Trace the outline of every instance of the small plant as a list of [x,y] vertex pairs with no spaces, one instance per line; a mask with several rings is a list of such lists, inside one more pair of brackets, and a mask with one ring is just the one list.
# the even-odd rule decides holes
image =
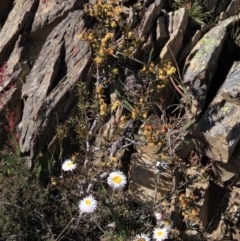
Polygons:
[[206,6],[206,0],[181,0],[179,1],[174,1],[174,3],[172,3],[173,8],[176,10],[183,7],[185,8],[188,14],[188,16],[197,22],[201,24],[204,24],[211,16],[211,12],[207,12],[205,8]]

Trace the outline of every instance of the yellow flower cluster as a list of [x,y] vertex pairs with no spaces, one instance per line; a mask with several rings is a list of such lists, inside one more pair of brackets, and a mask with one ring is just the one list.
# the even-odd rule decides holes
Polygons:
[[104,100],[103,97],[104,89],[105,89],[104,85],[101,84],[96,87],[96,92],[98,96],[99,109],[100,113],[99,112],[100,116],[105,116],[107,112],[107,105]]
[[137,117],[139,113],[139,110],[135,108],[133,108],[131,114],[132,119],[135,120]]
[[99,112],[100,116],[105,116],[107,112],[107,105],[104,100],[105,99],[101,98],[99,100],[99,104],[100,108],[99,106],[100,112],[100,114]]
[[152,61],[147,67],[147,65],[142,68],[139,73],[142,74],[147,74],[151,73],[156,75],[158,79],[162,80],[163,81],[167,80],[167,77],[175,74],[176,73],[176,69],[172,64],[171,62],[156,64]]
[[[170,124],[163,124],[161,125],[161,129],[156,130],[151,124],[145,124],[143,128],[143,132],[142,132],[147,144],[149,144],[152,146],[164,147],[166,144],[166,140],[165,136],[167,132],[167,128],[171,127],[170,126]],[[167,161],[170,165],[171,163],[171,162],[168,154],[162,151],[159,155],[159,159]]]
[[199,212],[199,208],[196,207],[196,205],[191,205],[195,203],[195,201],[196,197],[192,194],[191,194],[188,196],[187,197],[184,193],[179,196],[180,205],[182,209],[182,216],[184,217],[185,221],[189,223],[190,222],[194,224],[200,224]]
[[[90,16],[94,17],[98,20],[103,22],[105,26],[106,27],[110,27],[114,28],[116,27],[118,22],[121,18],[121,14],[124,12],[124,8],[121,6],[120,1],[116,0],[109,0],[111,1],[103,0],[97,0],[95,4],[89,10]],[[85,11],[88,11],[87,7],[85,7]]]
[[107,57],[109,55],[110,55],[114,54],[115,50],[115,46],[111,46],[111,41],[113,40],[114,36],[114,34],[110,32],[105,34],[103,38],[100,41],[92,32],[88,32],[83,35],[83,34],[78,35],[79,39],[84,40],[91,44],[92,49],[93,49],[96,56],[94,59],[94,62],[98,65],[102,64]]
[[122,103],[118,100],[116,100],[112,105],[111,110],[114,111],[118,108],[117,107]]

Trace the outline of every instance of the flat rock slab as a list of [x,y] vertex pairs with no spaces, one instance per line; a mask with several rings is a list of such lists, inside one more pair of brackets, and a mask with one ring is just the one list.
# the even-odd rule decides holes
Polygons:
[[239,71],[239,61],[233,65],[222,87],[215,98],[210,105],[201,118],[198,125],[198,129],[202,135],[202,140],[204,144],[205,142],[205,147],[201,146],[200,142],[196,139],[192,141],[194,141],[197,149],[201,149],[205,154],[215,160],[227,163],[231,157],[240,139],[240,107],[239,103],[237,99],[238,94],[238,90],[240,85],[238,81]]
[[156,34],[156,48],[160,50],[165,44],[169,38],[169,35],[166,28],[166,19],[164,17],[160,17],[157,19]]
[[227,79],[224,83],[222,87],[221,93],[222,97],[226,99],[226,101],[235,103],[240,105],[240,86],[239,82],[240,70],[240,61],[236,61],[231,68],[231,69],[227,77]]
[[60,19],[64,18],[69,12],[74,10],[74,8],[78,8],[80,7],[88,1],[86,0],[69,0],[67,1],[63,0],[59,0],[57,1],[39,1],[39,5],[35,15],[34,18],[32,25],[31,33],[34,33],[40,30],[41,30],[40,35],[42,34],[42,29],[43,27],[46,31],[47,25],[48,25],[52,24]]
[[193,36],[188,42],[184,48],[183,49],[179,58],[180,63],[181,62],[185,60],[188,55],[197,43],[201,37],[202,36],[202,32],[199,30],[197,30]]
[[195,112],[198,112],[202,110],[205,104],[206,96],[212,80],[212,78],[215,73],[217,66],[217,61],[222,49],[227,33],[225,28],[220,25],[210,30],[207,34],[204,35],[204,36],[195,46],[189,55],[185,67],[186,71],[184,75],[183,81],[185,85],[189,86],[190,93],[191,93],[196,110]]
[[[133,153],[131,157],[130,163],[129,184],[129,191],[135,194],[134,197],[136,202],[140,204],[149,203],[154,203],[158,201],[170,193],[173,185],[172,180],[173,176],[171,168],[169,168],[158,173],[155,173],[154,167],[156,162],[160,160],[161,148],[157,146],[152,146],[151,143],[143,146],[137,147],[137,153]],[[160,122],[159,118],[155,115],[151,115],[148,120],[148,124],[152,123],[151,124],[155,130],[157,130],[157,126],[160,130]]]
[[214,173],[218,178],[220,180],[223,182],[229,181],[232,178],[237,175],[239,175],[240,169],[240,146],[239,143],[227,164],[221,161],[214,161],[213,164],[213,169]]
[[139,38],[143,37],[147,37],[147,36],[151,30],[152,27],[157,18],[161,11],[161,9],[164,3],[164,0],[155,0],[146,10],[144,14],[144,16],[139,27],[137,31],[138,32],[138,36]]
[[227,35],[227,28],[237,21],[237,16],[225,20],[219,25],[213,28],[203,36],[201,40],[197,43],[189,55],[185,63],[184,70],[185,73],[183,79],[184,84],[188,86],[192,96],[194,108],[194,112],[198,113],[202,111],[206,101],[206,96],[208,92],[209,88],[212,83],[212,80],[218,66],[218,58],[221,52],[225,42]]
[[137,194],[135,201],[140,204],[147,203],[154,203],[158,201],[168,194],[171,190],[172,184],[172,172],[169,168],[160,174],[160,183],[158,184],[157,180],[158,174],[155,173],[153,168],[157,161],[160,154],[155,153],[151,153],[153,150],[151,146],[148,145],[141,148],[138,152],[133,154],[130,161],[131,162],[129,184],[129,188],[130,192]]
[[169,26],[168,27],[170,35],[170,38],[163,48],[160,54],[160,58],[164,60],[168,60],[174,63],[174,59],[176,59],[179,52],[182,46],[183,42],[183,38],[188,22],[188,16],[186,11],[184,7],[170,14]]

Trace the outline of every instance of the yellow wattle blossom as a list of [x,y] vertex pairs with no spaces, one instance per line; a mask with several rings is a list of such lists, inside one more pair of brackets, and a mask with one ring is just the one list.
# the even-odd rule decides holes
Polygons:
[[100,47],[99,51],[98,49],[98,54],[103,57],[103,55],[104,57],[106,53],[106,49],[102,47]]
[[135,109],[133,109],[131,115],[132,119],[136,119],[139,112],[139,110]]
[[[96,90],[97,94],[103,94],[104,92],[104,86],[100,84],[101,85],[98,85]],[[103,99],[99,99],[102,100],[104,103],[104,100]]]
[[118,100],[116,101],[112,104],[112,106],[111,110],[114,111],[118,108],[117,107],[122,103]]
[[111,47],[107,49],[106,53],[109,55],[115,54],[114,53],[114,47]]
[[106,112],[107,108],[107,104],[105,103],[104,103],[100,105],[100,111],[102,111]]
[[118,160],[117,157],[111,157],[110,160],[114,162],[116,162]]
[[114,28],[118,27],[117,26],[117,25],[116,21],[112,21],[111,23],[111,27]]
[[171,67],[168,71],[167,69],[167,73],[166,71],[167,75],[172,75],[176,73],[176,68],[175,67]]
[[83,34],[79,34],[78,37],[81,41],[83,38]]
[[112,73],[117,74],[119,73],[117,72],[119,72],[117,68],[113,68],[112,71]]
[[99,115],[100,113],[100,116],[105,116],[106,114],[106,112],[104,111],[100,111]]
[[94,62],[99,65],[103,63],[104,59],[102,57],[98,56],[95,58],[94,57]]
[[123,8],[119,6],[116,6],[114,9],[114,14],[119,15],[123,12]]
[[143,113],[143,117],[145,120],[148,116],[147,113]]
[[132,39],[133,37],[133,32],[131,30],[127,35],[128,39]]
[[166,76],[164,75],[158,75],[158,78],[162,80],[166,80]]
[[127,116],[123,115],[122,117],[121,115],[120,122],[125,122],[127,120]]
[[110,11],[109,11],[105,14],[109,17],[113,17],[113,13]]

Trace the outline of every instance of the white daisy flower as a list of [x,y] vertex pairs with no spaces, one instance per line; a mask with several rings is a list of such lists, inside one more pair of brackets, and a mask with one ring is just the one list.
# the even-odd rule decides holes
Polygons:
[[141,235],[136,235],[136,238],[135,236],[134,241],[150,241],[150,238],[145,234],[139,234]]
[[168,230],[165,228],[155,228],[153,232],[153,238],[157,241],[162,241],[168,238]]
[[62,165],[62,169],[65,171],[70,171],[74,170],[77,166],[77,165],[73,163],[74,162],[69,159],[67,159],[67,161],[66,159]]
[[107,180],[108,185],[115,190],[116,189],[123,189],[127,182],[126,177],[121,171],[114,171],[116,172],[111,172],[108,177]]
[[97,206],[97,202],[93,196],[91,195],[84,198],[84,199],[79,202],[79,208],[81,213],[90,213],[94,212]]

